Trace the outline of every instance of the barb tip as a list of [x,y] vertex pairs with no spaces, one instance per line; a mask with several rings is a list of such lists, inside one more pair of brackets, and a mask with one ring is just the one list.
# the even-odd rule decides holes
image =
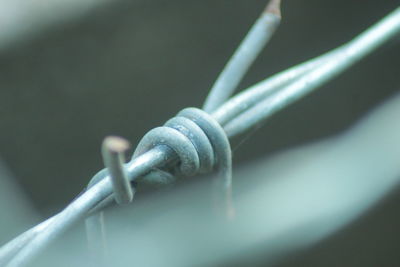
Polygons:
[[281,7],[280,9],[281,4],[281,0],[270,0],[266,7],[265,12],[266,13],[274,14],[275,15],[279,17],[281,17]]

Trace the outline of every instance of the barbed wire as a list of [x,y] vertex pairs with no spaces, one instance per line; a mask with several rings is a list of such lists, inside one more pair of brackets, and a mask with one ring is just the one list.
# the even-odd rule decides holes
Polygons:
[[[223,129],[228,138],[242,133],[262,122],[276,112],[309,93],[336,76],[373,51],[389,39],[400,32],[400,9],[399,7],[379,22],[348,43],[328,53],[282,72],[267,79],[245,90],[241,93],[225,102],[233,92],[239,82],[232,83],[228,86],[230,93],[220,96],[224,103],[212,112],[209,120],[217,122]],[[75,223],[97,212],[114,201],[112,179],[110,175],[104,175],[101,179],[78,197],[61,212],[29,230],[3,246],[0,250],[0,263],[4,264],[8,262],[8,266],[21,266],[27,264],[32,258],[43,250],[48,244],[59,236]],[[169,169],[178,162],[183,160],[171,146],[165,143],[152,146],[133,158],[125,166],[126,177],[131,182],[137,182],[152,170],[159,168],[164,168],[169,165]],[[251,63],[250,60],[245,68],[241,68],[238,75],[243,77]],[[220,95],[215,92],[225,87],[213,87],[209,95]],[[260,38],[263,47],[267,38]],[[213,110],[214,103],[209,109]],[[215,143],[213,148],[215,154]]]

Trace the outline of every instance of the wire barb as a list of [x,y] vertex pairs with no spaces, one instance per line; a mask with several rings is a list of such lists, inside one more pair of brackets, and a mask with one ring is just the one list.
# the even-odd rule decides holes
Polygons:
[[278,17],[281,18],[281,0],[271,0],[267,5],[264,11],[265,13],[269,14],[273,14]]
[[[199,173],[207,173],[213,170],[213,166],[217,166],[219,171],[217,187],[218,195],[224,195],[223,200],[218,201],[217,206],[221,203],[226,214],[231,217],[234,212],[231,198],[232,184],[232,173],[231,150],[229,141],[224,131],[217,121],[205,112],[196,108],[186,108],[177,114],[177,116],[167,121],[164,126],[155,128],[147,133],[139,143],[134,153],[133,159],[157,146],[163,145],[168,147],[174,151],[180,160],[179,168],[172,170],[172,176],[192,176]],[[220,199],[217,195],[216,199]]]
[[[260,122],[278,110],[298,99],[327,81],[350,66],[355,62],[377,48],[390,38],[394,37],[400,30],[400,8],[398,8],[351,42],[339,57],[327,57],[325,62],[323,61],[311,68],[306,70],[301,74],[296,74],[293,82],[270,98],[263,98],[251,105],[245,101],[241,102],[240,98],[235,99],[232,110],[239,108],[245,118],[238,116],[234,119],[225,121],[224,129],[227,136],[232,136],[239,133]],[[62,211],[52,218],[50,222],[30,240],[15,238],[22,243],[14,244],[13,248],[18,247],[18,253],[11,260],[7,266],[12,267],[21,266],[28,263],[30,259],[43,250],[47,245],[80,220],[84,218],[112,195],[113,189],[110,175],[106,176],[96,183],[85,192],[77,198]],[[177,159],[177,154],[169,146],[159,145],[134,158],[125,166],[128,178],[131,182],[148,173],[153,169],[161,167]],[[223,109],[228,106],[224,105],[214,114],[224,114]],[[217,116],[213,118],[221,124]],[[7,245],[1,248],[0,254],[4,249]],[[254,113],[256,109],[258,113]]]
[[264,11],[254,24],[233,55],[215,82],[208,95],[204,104],[203,109],[207,112],[213,112],[231,96],[254,61],[271,38],[281,22],[280,9],[280,1],[275,0],[271,0]]
[[264,99],[260,99],[258,104],[252,105],[241,114],[234,118],[225,125],[224,128],[228,136],[235,136],[244,132],[265,120],[267,118],[297,100],[303,97],[317,88],[335,77],[350,67],[384,43],[389,39],[400,32],[400,8],[398,8],[375,25],[365,31],[348,43],[326,55],[331,59],[325,61],[323,56],[322,64],[298,77],[298,79],[293,80],[274,94]]
[[127,140],[120,137],[113,136],[109,136],[104,139],[102,146],[102,151],[103,161],[105,166],[108,170],[110,174],[113,187],[114,195],[116,202],[121,205],[130,203],[132,201],[134,193],[127,177],[127,174],[123,164],[124,164],[125,160],[125,154],[128,150],[130,148],[130,144]]

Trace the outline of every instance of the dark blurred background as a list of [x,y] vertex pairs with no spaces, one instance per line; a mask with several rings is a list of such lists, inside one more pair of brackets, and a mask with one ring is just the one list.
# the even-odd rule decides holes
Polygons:
[[[267,1],[220,0],[214,1],[153,0],[149,1],[107,1],[89,9],[82,15],[64,19],[30,36],[0,47],[0,156],[40,214],[47,217],[67,204],[85,187],[93,174],[102,168],[100,145],[103,138],[111,134],[125,136],[135,145],[148,130],[163,123],[181,109],[188,106],[201,106],[213,82],[249,28],[263,9]],[[316,92],[276,115],[234,151],[234,159],[236,166],[287,148],[341,132],[372,108],[397,91],[400,86],[399,74],[400,64],[400,36]],[[242,89],[288,67],[318,55],[346,42],[398,6],[399,0],[330,1],[312,0],[283,1],[283,21],[278,31],[241,84]],[[399,266],[395,262],[400,263],[396,238],[400,232],[394,229],[400,222],[395,213],[395,204],[400,203],[398,197],[392,196],[353,226],[315,248],[290,258],[281,266]],[[240,142],[240,137],[232,141],[233,147]],[[378,259],[379,264],[373,264],[373,259]]]

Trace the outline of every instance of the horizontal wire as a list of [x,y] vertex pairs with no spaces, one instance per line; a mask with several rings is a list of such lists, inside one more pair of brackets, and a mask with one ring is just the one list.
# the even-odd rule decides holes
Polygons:
[[217,79],[210,91],[204,103],[203,110],[210,113],[215,110],[229,98],[235,90],[245,74],[265,46],[271,38],[281,22],[280,7],[280,0],[271,0],[261,15],[254,24],[233,55]]
[[[229,123],[223,128],[229,136],[237,134],[257,123],[269,115],[302,96],[306,90],[301,93],[296,94],[298,88],[303,88],[305,83],[309,82],[310,76],[315,78],[313,85],[317,86],[328,80],[329,76],[327,72],[332,71],[336,74],[346,66],[342,62],[346,56],[351,56],[358,59],[364,56],[369,52],[376,48],[396,33],[400,27],[400,8],[398,8],[386,17],[380,22],[368,30],[355,40],[357,44],[347,51],[347,55],[342,55],[341,59],[333,62],[329,61],[320,68],[310,72],[304,77],[300,79],[302,87],[297,82],[285,88],[283,93],[279,93],[270,100],[266,110],[262,110],[260,107],[266,108],[263,101],[256,106],[259,114],[253,114],[254,109],[250,108],[252,113],[244,113],[245,118],[248,119],[247,114],[252,114],[257,117],[257,120],[247,120],[246,128],[241,126],[238,120],[233,120],[234,124]],[[35,255],[45,249],[46,245],[60,235],[70,227],[81,219],[85,217],[87,213],[102,201],[112,194],[112,185],[109,175],[107,177],[95,185],[76,199],[52,219],[45,229],[35,236],[9,263],[9,267],[21,266],[28,263]],[[176,154],[165,146],[158,146],[138,157],[134,159],[126,165],[129,178],[132,181],[145,174],[155,167],[159,167],[176,158]],[[325,79],[316,79],[317,75],[323,75]],[[360,49],[361,53],[357,56],[357,54]],[[276,105],[275,108],[270,105]]]

